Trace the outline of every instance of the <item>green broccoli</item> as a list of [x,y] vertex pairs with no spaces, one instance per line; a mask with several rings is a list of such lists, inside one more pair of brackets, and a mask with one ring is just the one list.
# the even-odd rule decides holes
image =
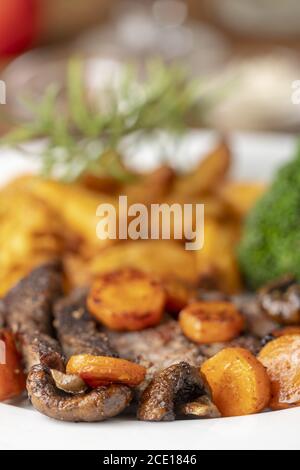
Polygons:
[[259,200],[246,219],[243,236],[238,250],[239,262],[249,288],[256,288],[269,281],[287,273],[294,274],[300,281],[300,146],[295,158],[280,169],[267,193]]

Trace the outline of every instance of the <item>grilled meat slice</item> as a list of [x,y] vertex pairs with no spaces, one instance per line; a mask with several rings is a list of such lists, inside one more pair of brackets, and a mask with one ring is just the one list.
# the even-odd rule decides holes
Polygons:
[[106,387],[101,387],[85,393],[76,395],[70,395],[59,389],[56,386],[49,369],[41,364],[33,367],[30,371],[27,381],[27,386],[29,397],[33,405],[37,410],[51,418],[64,421],[81,422],[98,422],[115,416],[121,413],[130,402],[132,397],[131,391],[127,386],[117,385],[113,385]]
[[[51,264],[42,266],[36,269],[19,283],[7,296],[4,302],[7,321],[10,327],[18,336],[26,367],[29,372],[27,380],[27,389],[29,397],[34,407],[39,411],[48,416],[59,420],[74,421],[101,421],[118,414],[131,402],[132,392],[128,387],[117,385],[101,388],[76,395],[67,393],[57,388],[51,373],[52,369],[65,372],[65,363],[59,343],[50,336],[52,329],[52,314],[53,304],[61,294],[62,278],[58,265]],[[80,335],[80,329],[76,333]]]
[[32,335],[33,333],[50,335],[52,331],[52,308],[53,304],[62,294],[62,276],[60,264],[53,262],[39,267],[34,270],[17,284],[7,295],[4,299],[4,303],[8,325],[13,332],[19,334],[27,333]]
[[243,335],[229,342],[222,342],[218,343],[208,344],[199,345],[199,350],[206,358],[210,358],[219,352],[223,349],[229,347],[239,347],[247,349],[255,355],[260,351],[261,347],[261,341],[257,338],[251,335]]
[[86,303],[86,291],[81,289],[74,292],[67,297],[57,302],[54,308],[54,325],[60,342],[64,352],[67,357],[78,354],[88,354],[106,356],[117,357],[117,354],[110,345],[106,334],[98,331],[96,323],[90,315],[85,307]]
[[205,389],[203,381],[197,369],[185,362],[181,362],[171,366],[157,374],[145,390],[141,398],[138,413],[138,419],[145,421],[171,421],[175,419],[176,415],[176,408],[183,404],[205,394]]
[[112,345],[122,357],[136,361],[148,368],[147,377],[147,381],[151,380],[154,374],[176,363],[184,361],[193,366],[199,366],[205,358],[200,352],[199,346],[189,341],[182,333],[178,322],[169,318],[159,326],[136,332],[120,333],[107,331],[109,339]]

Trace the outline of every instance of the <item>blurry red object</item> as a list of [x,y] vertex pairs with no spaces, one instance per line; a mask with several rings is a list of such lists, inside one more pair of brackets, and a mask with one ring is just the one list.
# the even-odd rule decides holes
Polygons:
[[37,27],[37,0],[0,0],[0,57],[8,56],[17,54],[22,52],[31,46],[35,38]]

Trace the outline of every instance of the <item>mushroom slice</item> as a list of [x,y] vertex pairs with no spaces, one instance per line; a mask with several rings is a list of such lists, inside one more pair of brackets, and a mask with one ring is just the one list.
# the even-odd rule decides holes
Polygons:
[[85,392],[87,390],[87,386],[83,380],[77,375],[71,374],[67,374],[51,368],[50,372],[53,379],[57,388],[71,394],[76,394]]
[[181,414],[197,418],[218,418],[222,416],[219,411],[208,396],[204,395],[191,402],[181,405],[179,410]]
[[296,281],[294,277],[287,275],[275,281],[271,282],[266,285],[259,291],[258,296],[262,310],[273,320],[281,324],[290,325],[300,324],[300,286]]
[[170,421],[175,420],[176,408],[182,404],[192,400],[204,394],[205,387],[202,379],[197,369],[184,362],[182,362],[171,366],[157,374],[142,394],[141,400],[138,411],[138,419],[145,421]]
[[64,421],[79,422],[95,422],[104,420],[115,416],[121,413],[130,402],[133,394],[127,386],[113,385],[106,387],[102,387],[83,394],[75,395],[71,395],[57,388],[50,371],[48,367],[41,364],[33,367],[30,371],[27,380],[27,386],[28,394],[34,408],[51,418]]

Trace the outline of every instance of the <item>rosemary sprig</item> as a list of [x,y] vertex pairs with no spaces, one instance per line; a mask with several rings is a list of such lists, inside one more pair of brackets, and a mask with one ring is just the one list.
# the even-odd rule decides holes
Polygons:
[[119,85],[99,93],[99,99],[93,102],[88,99],[84,78],[82,60],[72,59],[68,66],[66,81],[67,99],[62,107],[62,87],[53,84],[47,88],[43,97],[37,102],[26,101],[26,105],[32,115],[31,119],[14,129],[1,139],[0,143],[16,146],[30,140],[46,137],[46,144],[41,153],[41,170],[44,175],[51,178],[59,178],[65,181],[74,181],[86,172],[100,175],[104,173],[123,180],[130,176],[122,164],[118,146],[124,137],[137,132],[141,135],[160,129],[175,132],[181,132],[190,121],[198,118],[200,89],[199,84],[188,79],[186,73],[179,67],[164,65],[156,60],[147,65],[145,80],[139,80],[138,71],[131,67],[125,67]]

